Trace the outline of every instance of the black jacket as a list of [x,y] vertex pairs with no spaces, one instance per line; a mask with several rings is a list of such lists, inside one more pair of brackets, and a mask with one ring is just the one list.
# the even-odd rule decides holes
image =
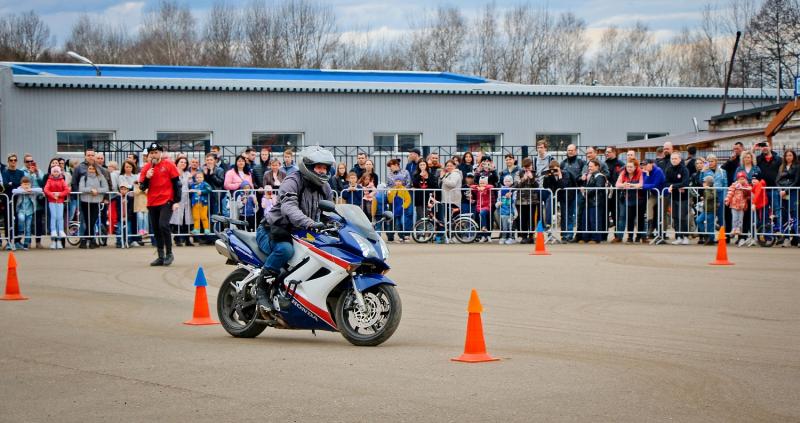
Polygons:
[[426,206],[430,193],[437,193],[434,191],[426,191],[429,190],[435,190],[439,188],[438,183],[438,178],[430,172],[428,172],[428,178],[422,178],[419,172],[417,172],[411,176],[412,186],[414,188],[413,195],[413,204],[416,206]]
[[594,188],[603,188],[607,186],[607,177],[601,172],[599,171],[594,174],[589,174],[588,180],[586,181],[585,188],[593,188],[588,190],[587,189],[586,200],[589,207],[601,207],[605,206],[605,200],[607,197],[607,193],[605,190],[595,189]]
[[329,184],[332,190],[336,196],[341,195],[342,191],[349,186],[346,174],[345,176],[333,175],[329,180]]
[[763,154],[757,158],[756,163],[760,170],[761,177],[766,183],[768,187],[775,187],[782,159],[772,152],[772,159],[768,162]]
[[789,169],[783,168],[779,173],[776,179],[776,185],[780,187],[800,187],[800,169],[796,163]]
[[681,192],[678,190],[689,187],[690,179],[688,170],[682,161],[677,167],[670,164],[665,173],[666,188],[672,186],[672,198],[681,201],[688,201],[688,191]]
[[566,179],[565,183],[567,187],[574,187],[578,186],[578,181],[580,180],[581,172],[586,163],[583,159],[576,156],[574,157],[569,157],[563,160],[560,164],[564,178]]

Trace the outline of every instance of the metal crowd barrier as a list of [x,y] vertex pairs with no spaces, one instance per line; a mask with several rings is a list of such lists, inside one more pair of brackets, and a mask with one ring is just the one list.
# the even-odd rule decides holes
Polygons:
[[753,225],[753,236],[757,243],[763,246],[770,246],[788,241],[800,235],[798,231],[798,222],[800,218],[798,214],[800,197],[800,187],[769,187],[763,189],[766,202],[762,207],[755,202],[755,198],[751,195],[751,206],[755,219],[755,225]]
[[0,242],[9,242],[12,238],[13,229],[12,228],[13,224],[10,215],[12,208],[9,197],[4,193],[0,193],[0,211],[3,211],[0,215],[0,219],[2,220],[0,227]]

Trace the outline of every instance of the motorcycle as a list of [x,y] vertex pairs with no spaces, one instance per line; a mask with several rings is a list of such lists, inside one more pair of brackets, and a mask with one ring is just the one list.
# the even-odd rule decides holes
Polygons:
[[[267,256],[259,249],[255,234],[238,228],[246,228],[247,222],[214,215],[211,219],[229,228],[217,232],[216,251],[236,267],[221,284],[217,300],[217,310],[222,325],[233,337],[248,338],[256,337],[267,328],[337,331],[352,344],[359,346],[376,346],[388,340],[398,327],[402,312],[400,298],[393,281],[386,277],[389,267],[386,261],[389,255],[388,247],[359,206],[323,201],[318,205],[327,219],[326,228],[319,231],[299,230],[292,233],[294,253],[287,266],[273,282],[270,294],[271,311],[266,312],[256,306],[256,286]],[[391,212],[385,212],[382,220],[392,220]]]

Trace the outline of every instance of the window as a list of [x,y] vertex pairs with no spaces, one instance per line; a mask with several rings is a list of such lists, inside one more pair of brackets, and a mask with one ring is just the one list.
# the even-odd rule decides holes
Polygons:
[[537,133],[533,145],[534,147],[538,141],[538,140],[543,139],[547,142],[548,150],[551,151],[566,151],[568,145],[573,144],[580,147],[580,134],[576,133]]
[[473,151],[496,152],[502,147],[502,134],[457,134],[456,143],[456,149],[460,152]]
[[289,148],[296,150],[303,145],[303,133],[260,133],[252,133],[252,145],[258,149],[262,147],[269,147],[272,152],[282,152]]
[[168,150],[183,150],[186,148],[181,148],[171,147],[170,144],[181,144],[184,146],[188,144],[192,145],[192,150],[199,151],[204,151],[206,143],[210,144],[212,140],[212,132],[157,132],[157,140],[166,144]]
[[627,133],[627,140],[628,142],[640,140],[644,140],[656,138],[665,136],[670,135],[667,133]]
[[376,133],[373,137],[375,152],[407,152],[413,148],[419,148],[421,145],[421,134],[405,133]]
[[114,139],[115,131],[57,131],[57,153],[63,153],[84,152],[87,142],[100,141],[109,141]]

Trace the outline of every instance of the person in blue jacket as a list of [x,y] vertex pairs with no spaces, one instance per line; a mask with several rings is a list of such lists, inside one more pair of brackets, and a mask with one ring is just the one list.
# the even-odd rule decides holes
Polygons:
[[659,193],[661,193],[665,184],[665,174],[659,167],[655,165],[655,160],[651,159],[646,159],[643,168],[644,178],[643,189],[646,193],[647,199],[647,232],[648,236],[644,239],[648,239],[649,235],[655,231],[659,231],[655,224],[657,217],[657,210],[659,202]]

